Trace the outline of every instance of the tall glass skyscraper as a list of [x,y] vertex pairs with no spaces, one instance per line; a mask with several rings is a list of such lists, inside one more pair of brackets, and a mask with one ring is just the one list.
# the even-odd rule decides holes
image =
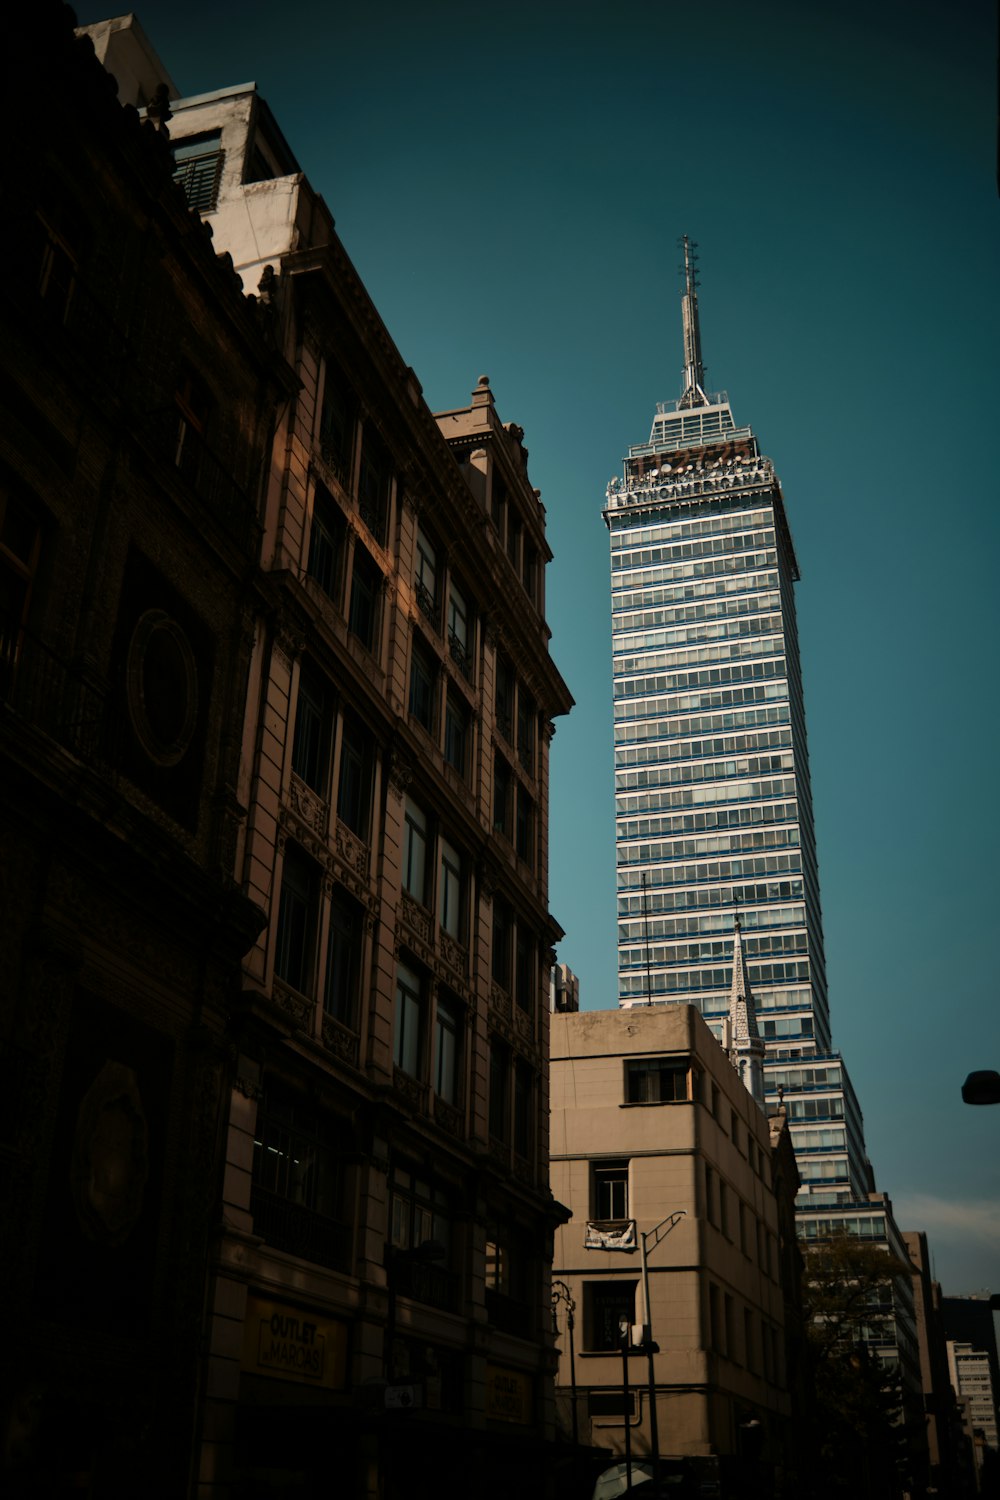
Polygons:
[[858,1202],[870,1191],[860,1111],[831,1039],[794,593],[798,570],[779,480],[750,426],[738,426],[727,397],[705,391],[692,246],[684,237],[685,287],[682,301],[684,372],[680,400],[658,404],[648,441],[629,447],[622,477],[610,481],[604,513],[611,543],[618,904],[619,1005],[629,1007],[680,1001],[694,1002],[717,1031],[728,1011],[735,917],[740,916],[743,950],[767,1053],[768,1090],[803,1091],[796,1130],[819,1202]]

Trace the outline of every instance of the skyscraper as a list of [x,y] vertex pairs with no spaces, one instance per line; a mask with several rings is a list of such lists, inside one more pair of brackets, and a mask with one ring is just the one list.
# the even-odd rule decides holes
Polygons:
[[[683,363],[682,396],[657,405],[648,441],[629,447],[621,477],[609,482],[604,518],[610,532],[618,898],[619,1005],[625,1009],[679,1002],[695,1003],[718,1036],[731,1035],[736,1063],[750,1084],[761,1064],[749,1018],[755,1011],[762,1040],[765,1097],[783,1102],[801,1181],[796,1203],[799,1235],[808,1243],[844,1230],[907,1259],[888,1195],[877,1192],[864,1141],[862,1115],[842,1057],[832,1047],[794,592],[799,573],[779,479],[750,427],[737,425],[726,393],[709,394],[702,358],[693,244],[684,236]],[[877,1359],[898,1369],[907,1402],[918,1398],[920,1385],[912,1286],[899,1277],[857,1332]]]
[[682,1000],[695,1003],[718,1033],[728,1011],[736,920],[742,928],[742,954],[767,1049],[768,1089],[810,1093],[789,1110],[793,1127],[805,1149],[803,1196],[827,1203],[865,1200],[872,1185],[866,1163],[860,1111],[831,1039],[794,593],[798,569],[779,479],[750,426],[737,425],[726,393],[708,393],[702,357],[693,245],[684,236],[683,385],[679,401],[658,403],[648,441],[629,447],[622,478],[610,481],[604,515],[611,541],[619,939],[619,1005],[628,1007]]

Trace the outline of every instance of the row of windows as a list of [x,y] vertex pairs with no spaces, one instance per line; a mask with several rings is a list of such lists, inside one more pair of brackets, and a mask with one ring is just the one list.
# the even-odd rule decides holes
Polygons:
[[700,624],[624,633],[621,620],[614,638],[614,659],[631,651],[680,651],[687,647],[697,648],[701,643],[704,650],[721,649],[704,643],[737,643],[749,639],[752,650],[756,642],[772,637],[783,642],[783,622],[780,614],[755,614],[748,618],[715,620]]
[[735,532],[725,537],[711,538],[696,542],[688,541],[664,542],[618,550],[613,548],[613,566],[617,571],[684,558],[693,558],[735,553],[756,548],[774,548],[775,536],[773,528],[749,531]]
[[[630,743],[646,743],[686,737],[693,734],[725,731],[769,725],[791,724],[790,707],[786,704],[778,706],[699,715],[695,717],[681,717],[634,723],[616,723],[614,729],[616,749]],[[616,764],[627,764],[631,762],[616,759]],[[783,743],[781,737],[776,737],[772,743]],[[790,731],[784,742],[791,743]],[[661,754],[669,756],[669,750],[664,750]]]
[[[628,648],[624,632],[666,627],[680,628],[684,622],[746,622],[750,633],[758,633],[763,627],[756,618],[781,609],[782,600],[779,592],[759,592],[755,595],[745,594],[736,589],[737,597],[727,597],[733,590],[727,588],[722,595],[711,595],[711,602],[703,604],[676,604],[671,607],[652,607],[670,603],[659,589],[636,596],[631,606],[623,598],[613,602],[613,641],[616,650]],[[636,610],[634,614],[627,613],[630,608]]]
[[628,677],[615,682],[614,693],[615,698],[644,697],[665,692],[678,692],[687,688],[738,682],[761,681],[785,675],[785,661],[783,655],[773,659],[741,663],[737,665],[660,673],[652,676]]
[[[694,807],[763,799],[786,795],[795,796],[796,784],[794,775],[765,781],[727,780],[721,783],[706,781],[693,790],[666,791],[651,791],[630,795],[616,794],[616,816],[643,811],[651,812],[673,807]],[[639,779],[634,776],[629,778],[635,785]]]
[[614,718],[616,727],[624,721],[656,719],[681,713],[702,712],[717,708],[759,703],[787,702],[789,697],[787,681],[783,677],[780,681],[752,687],[724,689],[698,693],[686,693],[660,698],[648,698],[614,703]]
[[[617,772],[615,779],[616,791],[695,783],[714,783],[722,779],[759,775],[794,769],[794,756],[789,753],[678,765],[653,765],[643,770],[630,772]],[[790,789],[794,791],[794,780]]]
[[762,829],[741,834],[725,835],[694,839],[678,839],[670,843],[644,843],[618,848],[616,856],[618,865],[652,864],[704,854],[723,853],[757,849],[773,849],[797,846],[799,842],[799,833],[796,827],[772,829]]
[[[780,595],[767,592],[779,589],[780,578],[776,569],[730,577],[722,577],[700,582],[681,583],[673,586],[655,586],[637,587],[638,580],[629,580],[627,590],[612,595],[612,613],[625,617],[618,624],[630,627],[636,622],[627,621],[627,612],[634,610],[650,611],[650,606],[678,604],[684,601],[711,599],[719,601],[717,606],[702,617],[715,617],[737,613],[755,613],[780,603]],[[690,616],[679,610],[664,611],[664,623],[674,623]],[[740,611],[732,606],[737,602],[726,599],[728,595],[743,596],[744,609]]]
[[624,841],[653,836],[729,828],[742,828],[775,823],[794,822],[797,817],[797,802],[766,804],[717,808],[703,812],[691,812],[639,818],[624,818],[619,815],[616,821],[616,839]]
[[[618,921],[619,940],[626,941],[653,937],[668,938],[694,936],[700,933],[724,932],[732,944],[733,921],[731,912],[717,914],[691,915],[675,919],[643,916],[642,920]],[[804,925],[806,919],[805,906],[783,906],[741,913],[741,924],[745,934],[764,929]],[[747,935],[743,948],[750,942]]]
[[[711,771],[711,766],[670,766],[670,762],[695,760],[714,755],[735,755],[741,752],[785,748],[789,753],[781,757],[782,764],[793,765],[793,757],[790,751],[792,736],[789,728],[746,734],[729,734],[715,738],[668,743],[655,750],[629,751],[616,742],[615,767],[640,766],[645,768],[637,777],[635,785],[660,784],[660,777],[665,782],[688,779],[687,772],[692,780],[704,779]],[[634,731],[625,728],[618,736],[619,741],[634,739]],[[756,764],[762,770],[770,768],[762,760]],[[737,773],[742,774],[745,768],[735,761]],[[751,762],[746,769],[754,769]]]
[[[671,964],[693,964],[717,962],[732,957],[733,945],[731,936],[713,941],[689,942],[677,941],[670,944],[643,945],[632,948],[623,945],[619,951],[619,964],[635,964],[647,961],[656,966]],[[808,953],[807,935],[803,930],[795,933],[770,934],[762,937],[744,937],[742,951],[750,958],[790,956]],[[748,965],[751,978],[757,971],[754,965]]]
[[781,1087],[787,1090],[796,1090],[808,1088],[825,1088],[841,1086],[843,1081],[842,1070],[838,1065],[827,1067],[807,1067],[778,1070],[769,1075],[769,1084],[775,1088]]
[[802,872],[801,855],[796,853],[762,856],[739,860],[722,859],[691,865],[651,867],[644,869],[621,869],[617,877],[619,889],[638,888],[644,884],[651,888],[657,885],[691,885],[701,882],[729,880],[735,878],[789,873],[798,874]]
[[424,1081],[430,1078],[436,1096],[459,1108],[464,1101],[465,1067],[464,1039],[467,1031],[465,1009],[457,998],[439,989],[431,996],[432,987],[427,976],[402,961],[397,968],[393,1052],[394,1065],[413,1078]]
[[704,518],[687,518],[643,526],[629,525],[626,518],[621,518],[611,527],[611,550],[616,551],[637,544],[655,543],[681,536],[691,537],[723,534],[751,527],[773,524],[773,509],[768,507],[761,509],[729,511]]
[[718,580],[735,577],[747,588],[747,576],[759,570],[775,566],[777,559],[773,550],[743,553],[703,562],[681,563],[635,570],[613,569],[611,583],[613,595],[623,589],[636,590],[660,584],[669,584],[688,579],[707,579]]
[[382,630],[382,606],[385,590],[385,575],[367,547],[353,535],[340,508],[329,492],[317,483],[314,491],[307,569],[307,573],[346,618],[349,631],[370,653],[378,655]]
[[673,669],[708,662],[723,662],[782,655],[784,648],[783,634],[756,634],[746,630],[742,639],[697,646],[672,646],[665,644],[656,650],[648,650],[636,656],[629,656],[616,652],[613,667],[615,677],[627,676],[638,672],[669,668]]
[[[714,890],[696,890],[688,892],[652,891],[640,896],[618,896],[618,914],[624,916],[681,910],[695,910],[719,906],[745,908],[757,904],[803,898],[803,881],[795,880],[720,887]],[[747,926],[768,925],[766,913],[744,913],[743,920]],[[718,920],[731,924],[729,915]]]
[[[731,968],[684,970],[678,973],[646,974],[644,963],[638,966],[643,971],[634,975],[622,974],[620,980],[620,993],[624,997],[709,991],[727,992],[731,981]],[[759,964],[759,972],[751,977],[752,984],[763,986],[773,982],[782,983],[809,978],[808,963]],[[761,1035],[767,1039],[784,1036],[803,1036],[813,1034],[811,1017],[778,1019],[760,1022]]]

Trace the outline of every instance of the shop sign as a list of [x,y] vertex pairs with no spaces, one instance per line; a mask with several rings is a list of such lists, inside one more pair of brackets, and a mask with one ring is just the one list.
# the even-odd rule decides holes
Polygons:
[[242,1369],[250,1373],[332,1389],[344,1389],[347,1383],[347,1325],[295,1306],[270,1301],[250,1295],[247,1300]]
[[524,1425],[530,1424],[532,1420],[532,1402],[533,1386],[531,1376],[496,1365],[486,1364],[486,1416],[491,1419]]

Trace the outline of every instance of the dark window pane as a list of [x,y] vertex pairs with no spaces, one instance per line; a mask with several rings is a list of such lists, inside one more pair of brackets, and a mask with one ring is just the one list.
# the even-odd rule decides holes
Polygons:
[[361,952],[363,929],[362,913],[360,907],[345,895],[335,892],[330,904],[324,1007],[327,1013],[346,1026],[356,1028],[358,1007],[358,984],[361,968]]
[[356,543],[354,551],[349,626],[351,631],[367,649],[374,652],[377,645],[379,612],[383,575],[371,557],[362,546]]
[[351,718],[345,717],[342,737],[337,809],[338,817],[361,838],[367,842],[369,835],[370,806],[373,766],[373,752],[370,738],[359,724]]
[[315,957],[316,921],[318,874],[315,866],[292,845],[288,845],[285,853],[276,937],[275,974],[303,994],[311,994]]
[[341,572],[346,532],[345,519],[332,498],[321,486],[317,486],[314,498],[307,571],[331,599],[337,600],[340,594]]
[[325,798],[328,789],[330,745],[332,722],[332,692],[324,679],[304,663],[300,672],[292,755],[292,770],[308,785]]

